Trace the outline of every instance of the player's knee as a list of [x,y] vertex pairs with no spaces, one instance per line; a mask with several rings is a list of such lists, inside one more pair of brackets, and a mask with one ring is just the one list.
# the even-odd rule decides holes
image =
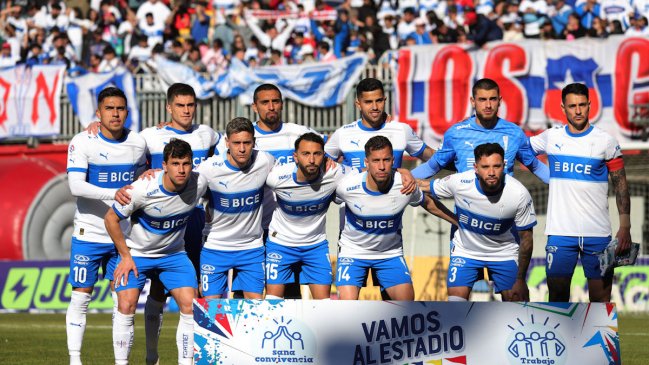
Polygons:
[[137,302],[135,301],[128,300],[120,298],[118,302],[118,311],[122,314],[127,315],[134,314],[136,310]]

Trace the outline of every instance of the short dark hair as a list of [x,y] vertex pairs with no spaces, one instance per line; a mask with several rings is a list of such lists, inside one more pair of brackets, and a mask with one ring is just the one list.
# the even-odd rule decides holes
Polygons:
[[485,143],[477,146],[474,150],[474,155],[476,163],[481,157],[485,156],[489,156],[494,154],[498,154],[504,159],[504,149],[500,144],[496,143]]
[[124,92],[120,89],[116,87],[107,87],[102,90],[98,95],[98,104],[101,104],[105,98],[110,97],[119,97],[123,99],[124,99],[125,103],[127,103],[127,98]]
[[191,96],[196,100],[196,95],[194,89],[190,85],[182,83],[174,83],[168,88],[167,93],[167,104],[171,104],[176,96]]
[[492,80],[487,78],[484,78],[479,80],[473,85],[472,90],[472,95],[474,98],[478,90],[494,90],[494,89],[500,94],[499,86],[496,82]]
[[282,96],[280,89],[277,86],[272,84],[267,83],[259,86],[255,89],[253,96],[253,102],[257,102],[257,97],[259,92],[266,91],[274,90],[278,92],[281,100]]
[[323,139],[320,135],[317,134],[312,132],[307,132],[309,133],[302,134],[295,142],[294,147],[297,151],[299,146],[302,141],[308,141],[318,143],[323,149],[325,143]]
[[389,139],[383,136],[375,136],[370,138],[365,145],[365,156],[368,157],[372,151],[380,150],[384,148],[389,147],[392,154],[393,148],[391,143]]
[[361,97],[363,92],[370,92],[376,90],[381,90],[384,94],[384,87],[381,81],[377,79],[373,78],[365,78],[359,82],[356,88],[356,97],[359,98]]
[[191,161],[193,158],[193,153],[191,147],[188,142],[175,138],[171,138],[169,142],[164,146],[163,154],[164,162],[168,162],[169,158],[183,158],[188,157]]
[[244,117],[236,117],[229,122],[226,127],[226,136],[229,137],[233,134],[243,132],[248,132],[254,136],[254,128],[252,122],[248,119]]
[[330,48],[330,44],[325,41],[320,41],[317,46],[320,48],[324,49],[327,52],[329,52]]
[[566,98],[568,94],[572,94],[581,95],[585,96],[588,101],[589,97],[589,92],[587,86],[581,83],[571,83],[563,88],[562,91],[562,102],[565,102]]

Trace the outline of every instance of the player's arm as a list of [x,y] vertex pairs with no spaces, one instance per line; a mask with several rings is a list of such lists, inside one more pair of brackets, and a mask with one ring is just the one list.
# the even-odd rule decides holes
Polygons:
[[418,157],[421,161],[425,162],[430,160],[435,153],[435,150],[428,146],[426,146],[424,150]]
[[447,207],[436,199],[433,198],[427,194],[424,194],[424,200],[421,206],[430,213],[440,218],[445,220],[453,225],[458,226],[457,218],[454,213],[450,211]]
[[520,147],[516,155],[518,160],[522,163],[543,182],[547,185],[549,182],[550,172],[548,166],[546,165],[537,158],[533,148],[529,140],[526,140]]
[[103,200],[109,200],[113,199],[117,189],[103,188],[96,186],[86,181],[86,172],[72,171],[68,168],[68,181],[71,194],[75,197],[82,197],[90,199]]
[[122,219],[116,212],[114,208],[110,208],[105,216],[104,221],[107,232],[111,238],[120,256],[121,260],[114,272],[114,279],[116,286],[122,284],[127,284],[130,271],[133,271],[136,277],[138,276],[138,271],[130,253],[130,251],[126,244],[126,242],[119,223]]
[[424,163],[422,163],[414,169],[412,171],[413,176],[417,179],[426,179],[430,178],[439,172],[443,168],[449,164],[456,156],[455,150],[452,146],[452,138],[447,138],[445,135],[445,139],[440,149],[433,153],[429,159]]
[[531,228],[530,229],[518,231],[520,239],[518,263],[518,270],[516,280],[512,289],[512,301],[529,301],[529,291],[526,280],[527,273],[533,250],[533,232]]
[[630,219],[630,198],[624,165],[622,157],[618,157],[607,162],[607,166],[609,167],[609,173],[616,196],[616,203],[619,215],[619,219],[620,225],[616,237],[618,241],[618,245],[616,251],[617,254],[627,251],[631,245],[631,239],[630,230],[631,226]]

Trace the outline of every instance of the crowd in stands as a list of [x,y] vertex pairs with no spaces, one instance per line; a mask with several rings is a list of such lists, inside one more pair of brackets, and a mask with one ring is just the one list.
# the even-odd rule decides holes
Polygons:
[[317,61],[326,62],[360,52],[365,53],[374,64],[388,51],[407,45],[446,43],[469,43],[478,47],[495,40],[514,41],[527,38],[572,40],[585,37],[604,38],[614,34],[648,35],[649,0],[321,0],[217,0],[209,1],[167,0],[90,0],[87,10],[66,5],[62,0],[15,0],[3,2],[0,18],[0,67],[9,67],[21,62],[28,65],[49,64],[64,64],[69,68],[81,67],[94,72],[111,71],[122,64],[137,72],[147,71],[145,66],[154,54],[165,54],[167,58],[183,63],[200,72],[223,73],[235,57],[250,66],[297,64]]

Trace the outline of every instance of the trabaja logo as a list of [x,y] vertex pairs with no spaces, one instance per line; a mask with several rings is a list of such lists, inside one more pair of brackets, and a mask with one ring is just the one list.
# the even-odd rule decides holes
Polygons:
[[255,357],[255,361],[259,363],[314,363],[315,347],[315,338],[309,329],[292,319],[287,319],[282,316],[278,319],[274,319],[265,330],[260,341],[256,346],[261,345],[263,355]]
[[565,341],[560,335],[558,329],[560,324],[550,323],[549,317],[537,323],[532,315],[529,322],[525,323],[519,318],[517,318],[517,326],[507,325],[513,331],[508,338],[506,343],[510,364],[534,364],[557,365],[565,364],[567,357]]

